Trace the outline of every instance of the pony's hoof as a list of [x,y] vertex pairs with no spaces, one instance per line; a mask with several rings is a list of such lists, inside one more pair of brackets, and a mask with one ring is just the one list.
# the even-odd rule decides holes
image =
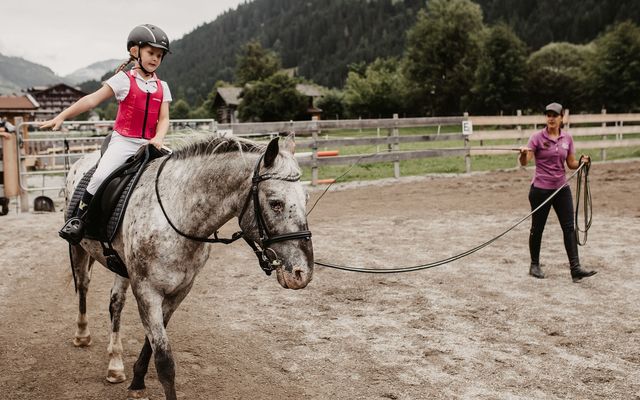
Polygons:
[[75,337],[73,341],[74,346],[77,347],[87,347],[91,345],[92,340],[90,334],[89,336],[83,337]]
[[108,370],[108,374],[106,378],[107,381],[113,384],[121,383],[125,381],[126,380],[126,376],[123,370]]
[[129,390],[127,396],[127,400],[148,400],[148,398],[146,395],[145,389],[140,389],[142,390]]

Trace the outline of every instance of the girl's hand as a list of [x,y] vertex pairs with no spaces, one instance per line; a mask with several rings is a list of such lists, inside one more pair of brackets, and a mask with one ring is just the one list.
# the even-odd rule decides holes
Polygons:
[[57,117],[54,118],[50,120],[44,122],[38,127],[41,129],[46,129],[50,128],[52,131],[56,131],[60,129],[60,127],[64,121],[65,120],[61,118],[57,116]]
[[527,147],[520,147],[519,149],[521,157],[522,155],[526,155],[529,151],[532,151]]
[[156,137],[152,138],[154,139],[149,140],[149,144],[153,145],[155,147],[159,150],[161,150],[163,146],[163,140]]

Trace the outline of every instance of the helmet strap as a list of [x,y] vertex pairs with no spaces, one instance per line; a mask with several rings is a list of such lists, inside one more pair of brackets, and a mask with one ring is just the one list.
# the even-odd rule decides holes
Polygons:
[[147,76],[151,76],[153,73],[146,70],[143,66],[142,61],[140,56],[139,54],[137,60],[138,64],[138,68]]

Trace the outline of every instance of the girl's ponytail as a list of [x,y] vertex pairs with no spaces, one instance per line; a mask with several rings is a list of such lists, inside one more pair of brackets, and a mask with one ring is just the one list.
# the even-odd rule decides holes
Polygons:
[[133,55],[130,55],[130,58],[126,61],[121,64],[115,71],[116,74],[123,70],[125,67],[136,59]]

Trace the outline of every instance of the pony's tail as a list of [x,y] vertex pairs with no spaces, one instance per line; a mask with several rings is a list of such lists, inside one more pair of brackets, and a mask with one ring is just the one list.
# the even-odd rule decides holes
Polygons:
[[115,71],[116,74],[123,70],[124,70],[125,67],[135,60],[135,57],[132,55],[130,55],[130,58],[126,61],[121,64]]

